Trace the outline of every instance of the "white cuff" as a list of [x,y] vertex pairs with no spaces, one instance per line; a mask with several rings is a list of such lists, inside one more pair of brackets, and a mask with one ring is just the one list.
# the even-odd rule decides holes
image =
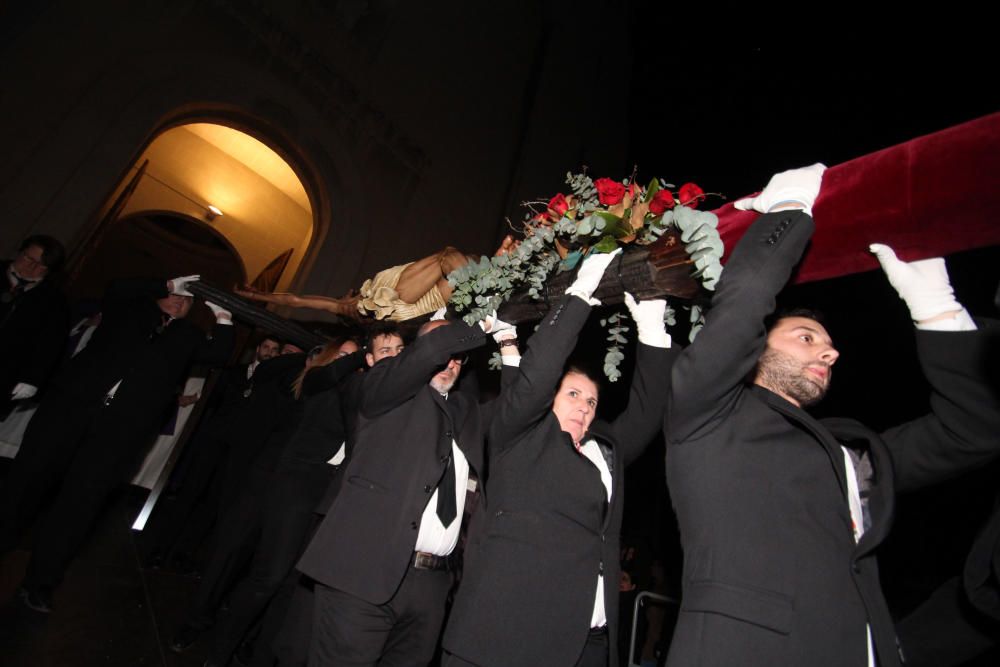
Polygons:
[[666,331],[660,330],[656,330],[649,332],[645,332],[640,329],[638,335],[638,342],[654,347],[669,349],[672,344],[672,338]]
[[586,302],[590,306],[597,306],[601,305],[601,301],[592,297],[584,291],[575,289],[571,286],[566,292],[566,293],[577,297]]
[[953,332],[977,330],[977,326],[967,310],[963,307],[954,317],[935,321],[922,324],[918,323],[915,325],[917,329],[929,331],[936,331]]
[[519,367],[522,357],[519,355],[516,356],[512,355],[501,355],[502,365],[508,366]]

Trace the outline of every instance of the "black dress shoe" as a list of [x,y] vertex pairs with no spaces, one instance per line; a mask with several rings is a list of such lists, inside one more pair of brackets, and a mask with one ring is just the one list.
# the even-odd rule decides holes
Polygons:
[[52,613],[52,595],[50,591],[41,588],[31,589],[22,586],[17,592],[17,595],[24,605],[35,612],[46,614]]
[[189,649],[198,639],[204,631],[204,628],[198,628],[188,624],[183,624],[175,633],[170,642],[169,648],[176,653],[181,653]]

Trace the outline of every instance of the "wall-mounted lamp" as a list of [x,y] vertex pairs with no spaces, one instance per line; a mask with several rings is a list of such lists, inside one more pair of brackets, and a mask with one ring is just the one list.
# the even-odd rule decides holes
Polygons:
[[222,211],[217,207],[213,205],[209,205],[205,214],[206,220],[210,222],[216,218],[224,215]]

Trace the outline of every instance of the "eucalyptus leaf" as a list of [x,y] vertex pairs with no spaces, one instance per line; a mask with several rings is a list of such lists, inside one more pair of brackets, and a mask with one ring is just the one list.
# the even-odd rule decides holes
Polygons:
[[592,247],[592,250],[596,253],[609,253],[614,251],[618,246],[616,240],[611,236],[603,236],[599,242]]

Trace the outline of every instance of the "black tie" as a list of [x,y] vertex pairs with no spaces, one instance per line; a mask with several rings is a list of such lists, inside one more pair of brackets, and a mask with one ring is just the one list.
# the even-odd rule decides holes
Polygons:
[[449,455],[445,472],[438,486],[437,513],[439,519],[446,528],[451,525],[457,515],[456,498],[456,475],[453,455]]

